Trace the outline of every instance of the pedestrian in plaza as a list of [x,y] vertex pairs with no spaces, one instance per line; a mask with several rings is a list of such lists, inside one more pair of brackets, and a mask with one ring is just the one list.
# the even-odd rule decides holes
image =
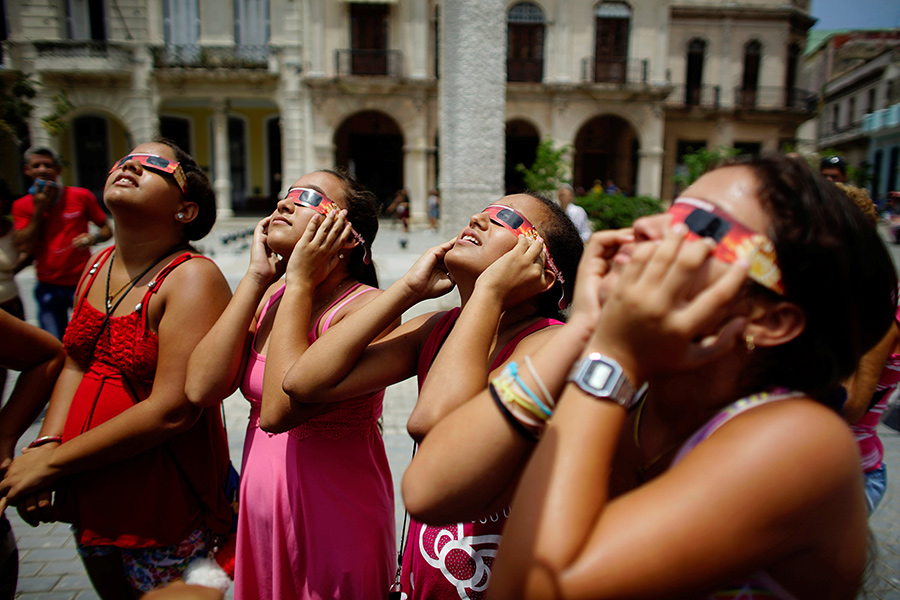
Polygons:
[[[4,341],[0,346],[0,365],[5,379],[7,369],[20,371],[14,388],[0,410],[0,474],[4,473],[14,457],[18,440],[36,418],[48,400],[65,358],[61,343],[51,335],[4,311],[0,311],[0,337]],[[15,596],[18,567],[18,555],[15,538],[6,516],[0,513],[0,600],[10,600]],[[32,520],[27,512],[22,515],[25,520]]]
[[297,358],[317,347],[327,332],[380,296],[370,250],[378,228],[376,197],[345,171],[322,170],[299,177],[272,215],[259,222],[254,232],[249,268],[221,318],[193,352],[188,367],[187,394],[196,405],[214,407],[239,387],[252,406],[245,440],[240,491],[235,581],[236,599],[377,598],[386,591],[393,571],[395,545],[393,487],[384,445],[377,424],[382,412],[384,385],[335,403],[302,406],[291,403],[281,388],[285,373]]
[[[100,598],[108,599],[130,598],[179,578],[190,561],[208,555],[215,535],[225,535],[231,526],[231,508],[222,493],[229,460],[222,422],[216,409],[202,410],[191,405],[184,393],[186,367],[191,350],[213,325],[231,297],[226,280],[213,262],[204,259],[188,245],[209,233],[217,213],[211,183],[193,159],[170,142],[141,144],[115,164],[106,179],[105,199],[117,223],[115,245],[96,255],[79,283],[75,310],[64,340],[67,357],[38,438],[27,453],[15,459],[0,484],[0,495],[34,520],[72,522],[78,553]],[[49,491],[56,491],[52,506],[47,502]]]
[[438,231],[440,212],[440,195],[438,189],[432,189],[429,193],[427,200],[428,208],[428,214],[430,227],[434,232]]
[[[13,203],[13,213],[17,244],[19,251],[33,258],[36,265],[37,281],[34,292],[38,308],[40,326],[61,340],[73,305],[75,287],[84,268],[91,256],[91,246],[107,240],[112,236],[106,216],[92,192],[82,188],[58,185],[57,181],[62,169],[56,153],[47,148],[35,147],[25,151],[24,174],[33,182],[28,194]],[[89,222],[100,228],[96,233],[89,233]]]
[[[561,309],[571,296],[573,274],[583,246],[570,220],[554,201],[528,193],[507,196],[471,217],[468,226],[454,239],[428,250],[400,280],[362,309],[349,316],[299,358],[283,381],[295,409],[307,409],[376,390],[417,375],[420,395],[406,427],[415,441],[421,441],[440,420],[487,386],[489,376],[524,353],[534,353],[561,323]],[[400,586],[405,598],[458,598],[485,591],[490,578],[490,564],[482,559],[495,553],[506,517],[502,509],[480,521],[431,526],[412,520],[403,556]],[[419,301],[448,293],[456,284],[462,307],[415,317],[378,340],[381,331]],[[436,468],[443,469],[455,461],[454,452],[448,452]]]
[[592,228],[587,213],[584,208],[578,205],[574,201],[575,196],[573,187],[568,184],[562,184],[557,191],[557,197],[560,204],[576,228],[583,242],[588,240],[592,232]]
[[[530,356],[534,370],[522,370],[511,385],[507,373],[491,383],[510,388],[516,422],[526,423],[536,399],[555,406],[521,478],[502,476],[529,454],[527,440],[513,441],[514,430],[483,395],[443,421],[433,433],[462,420],[479,424],[458,440],[453,465],[460,470],[477,455],[481,463],[471,468],[494,493],[502,494],[493,481],[511,481],[515,494],[489,597],[496,598],[731,598],[855,598],[865,570],[868,540],[866,504],[855,442],[834,404],[839,384],[893,323],[897,281],[891,259],[876,231],[855,206],[799,159],[753,158],[713,170],[689,187],[666,213],[636,220],[631,243],[619,243],[607,234],[594,235],[582,264],[572,317],[561,333]],[[427,437],[420,453],[437,451]]]
[[839,156],[835,155],[829,155],[821,159],[820,164],[820,173],[827,179],[835,183],[844,183],[847,179],[847,164],[845,160]]

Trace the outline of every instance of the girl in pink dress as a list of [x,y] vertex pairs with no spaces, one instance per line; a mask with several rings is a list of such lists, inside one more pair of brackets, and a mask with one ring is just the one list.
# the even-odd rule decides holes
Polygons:
[[392,482],[382,440],[376,425],[382,411],[383,388],[327,407],[291,411],[288,421],[272,433],[271,412],[288,403],[281,386],[286,368],[332,325],[381,294],[368,256],[378,226],[374,196],[343,172],[319,171],[300,177],[272,215],[256,225],[249,268],[221,319],[196,348],[188,365],[187,396],[199,406],[215,405],[239,387],[252,406],[243,457],[236,555],[235,598],[263,599],[373,598],[385,593],[392,575],[395,549]]

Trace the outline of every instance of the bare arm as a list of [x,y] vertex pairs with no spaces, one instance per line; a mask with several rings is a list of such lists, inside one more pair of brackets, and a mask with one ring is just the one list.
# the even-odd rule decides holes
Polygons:
[[266,246],[266,229],[269,217],[258,222],[254,233],[251,250],[250,265],[247,273],[242,279],[223,313],[193,351],[189,359],[185,385],[185,392],[189,400],[198,407],[207,407],[216,405],[236,390],[240,384],[256,327],[256,321],[267,292],[283,270],[277,258]]
[[16,318],[4,311],[0,311],[0,329],[4,342],[0,347],[0,365],[20,371],[16,384],[0,412],[0,468],[4,468],[13,458],[17,441],[38,415],[48,400],[65,359],[65,355],[61,343],[51,335]]
[[[482,516],[507,504],[534,445],[516,432],[499,411],[485,386],[484,378],[474,397],[436,423],[422,442],[403,478],[403,497],[410,514],[422,522],[438,524],[468,520]],[[508,362],[518,362],[521,379],[532,390],[540,389],[524,364],[527,355],[554,399],[561,393],[572,364],[581,353],[592,333],[599,313],[598,286],[609,268],[608,261],[622,244],[633,239],[631,230],[596,233],[586,247],[579,267],[572,314],[566,326],[546,329],[528,336],[518,346]],[[458,347],[448,340],[429,373],[429,383],[443,365],[453,368],[452,362],[438,362],[450,356],[446,351]],[[450,451],[455,459],[449,465],[445,459]],[[459,321],[453,332],[461,331]],[[470,301],[465,310],[476,305]]]
[[194,347],[212,326],[225,307],[230,294],[226,281],[214,264],[200,259],[187,262],[169,275],[156,300],[164,306],[158,328],[159,354],[153,387],[149,397],[106,422],[47,452],[32,452],[15,459],[0,487],[0,495],[6,495],[12,504],[21,496],[50,485],[60,477],[95,468],[130,457],[164,442],[176,434],[189,428],[199,416],[200,409],[193,407],[184,395],[184,384],[187,361]]
[[[20,253],[33,256],[35,247],[42,233],[46,211],[58,199],[59,189],[56,185],[45,185],[42,190],[33,194],[33,210],[24,226],[17,228],[14,235],[15,241]],[[17,224],[21,223],[22,215],[17,215]]]
[[843,416],[850,423],[855,423],[867,412],[884,365],[894,350],[900,338],[900,330],[895,322],[893,323],[884,338],[864,355],[860,360],[857,370],[844,385],[847,391],[847,399],[843,408]]
[[443,255],[453,242],[449,242],[430,250],[418,260],[409,273],[363,307],[344,318],[311,346],[289,370],[283,382],[283,388],[293,402],[327,402],[354,397],[381,389],[415,374],[420,349],[438,318],[434,314],[417,317],[398,327],[378,341],[372,342],[409,308],[421,300],[449,292],[453,287],[446,273],[441,270]]

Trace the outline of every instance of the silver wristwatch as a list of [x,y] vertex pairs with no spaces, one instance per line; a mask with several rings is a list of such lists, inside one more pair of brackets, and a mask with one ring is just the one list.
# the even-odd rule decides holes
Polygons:
[[615,360],[595,352],[576,362],[568,378],[584,392],[600,400],[615,402],[628,410],[638,401],[640,397],[635,386],[626,376],[621,366]]

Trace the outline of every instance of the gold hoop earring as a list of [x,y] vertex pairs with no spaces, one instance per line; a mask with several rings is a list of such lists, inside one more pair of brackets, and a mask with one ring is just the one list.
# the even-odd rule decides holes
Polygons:
[[748,353],[752,353],[756,347],[754,342],[754,338],[752,334],[747,334],[745,338],[745,346]]

